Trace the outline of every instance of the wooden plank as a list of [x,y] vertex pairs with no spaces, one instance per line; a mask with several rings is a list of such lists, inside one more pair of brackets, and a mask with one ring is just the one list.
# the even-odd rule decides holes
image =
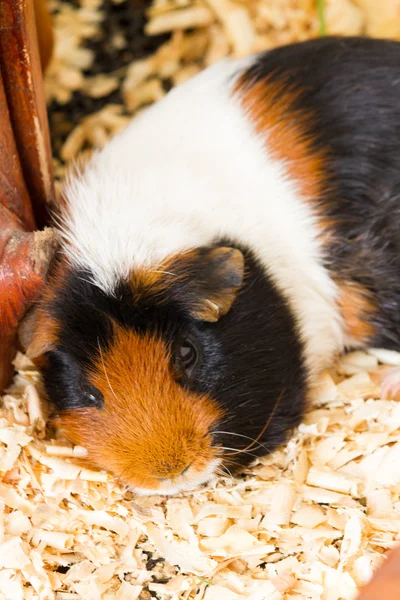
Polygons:
[[[18,263],[12,253],[13,243],[13,235],[22,233],[24,230],[33,231],[35,224],[31,204],[26,188],[14,138],[2,79],[0,73],[0,392],[8,383],[12,374],[12,367],[11,363],[16,351],[16,339],[17,325],[16,320],[22,311],[16,306],[25,302],[23,290],[19,290],[19,298],[15,298],[16,292],[15,286],[18,269],[22,274],[26,270],[23,265],[24,255]],[[14,237],[14,249],[18,250],[19,244],[15,244]],[[23,235],[34,235],[27,233]]]
[[33,0],[0,0],[0,66],[13,130],[24,176],[38,226],[42,227],[48,220],[48,208],[54,197],[50,141],[40,59],[33,4]]
[[[17,347],[17,332],[20,321],[33,302],[37,299],[42,291],[49,264],[54,251],[54,234],[49,230],[34,232],[37,225],[42,226],[47,220],[47,204],[53,199],[53,189],[50,146],[41,71],[32,0],[0,0],[0,391],[9,383],[13,373],[11,362],[15,355]],[[49,51],[48,40],[44,39],[44,52]],[[44,65],[49,58],[48,53],[44,58]],[[37,219],[35,224],[33,209],[35,210]]]
[[48,9],[46,0],[33,0],[36,28],[42,71],[44,74],[52,55],[54,44],[54,40],[51,17]]
[[[14,215],[14,223],[19,227],[29,230],[34,229],[35,225],[32,209],[28,193],[25,184],[16,144],[14,138],[3,83],[0,72],[0,203],[9,213]],[[5,228],[5,223],[0,219],[0,228]]]

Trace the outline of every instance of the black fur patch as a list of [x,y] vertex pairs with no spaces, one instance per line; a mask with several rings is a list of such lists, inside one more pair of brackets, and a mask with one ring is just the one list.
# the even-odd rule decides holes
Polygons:
[[92,367],[93,359],[97,358],[100,352],[99,347],[104,350],[112,340],[112,326],[106,310],[109,300],[100,290],[91,284],[88,279],[88,273],[77,271],[68,276],[61,292],[56,300],[47,308],[60,326],[60,332],[57,348],[46,353],[46,360],[42,372],[46,392],[58,410],[65,410],[82,407],[93,406],[101,407],[102,401],[100,392],[91,386],[87,377]]
[[295,321],[285,301],[250,250],[237,246],[244,253],[246,273],[244,283],[230,311],[215,324],[202,324],[199,328],[201,333],[209,336],[207,354],[214,355],[214,365],[204,362],[194,385],[201,391],[208,391],[227,410],[227,416],[218,426],[216,435],[218,445],[236,449],[243,449],[249,446],[253,440],[259,436],[270,417],[269,425],[259,440],[260,444],[254,444],[248,452],[232,456],[231,462],[237,465],[245,465],[252,461],[254,455],[263,455],[273,450],[286,440],[288,432],[300,422],[305,408],[306,374],[303,358],[303,349]]
[[316,151],[328,151],[329,161],[324,195],[319,199],[328,221],[333,222],[333,239],[326,256],[327,267],[342,280],[356,282],[369,291],[377,305],[377,311],[373,318],[377,333],[371,344],[400,350],[400,81],[400,43],[383,40],[327,37],[273,50],[261,56],[257,62],[247,73],[247,79],[254,82],[262,80],[283,84],[285,90],[300,92],[293,95],[292,116],[309,114],[309,136]]
[[[215,437],[217,445],[243,450],[259,435],[274,410],[274,415],[260,442],[266,445],[255,444],[249,453],[238,454],[235,459],[236,464],[247,464],[255,454],[262,455],[284,442],[288,431],[298,424],[303,413],[306,377],[302,356],[303,351],[293,318],[285,302],[250,251],[240,247],[245,259],[246,273],[244,283],[228,314],[215,323],[201,322],[191,317],[185,302],[185,279],[179,295],[176,286],[170,299],[166,290],[164,298],[141,295],[139,301],[127,285],[121,283],[114,298],[108,297],[90,283],[88,273],[74,272],[66,282],[63,293],[51,308],[60,325],[59,345],[56,350],[48,354],[48,365],[43,372],[46,390],[59,411],[93,404],[93,400],[88,400],[91,389],[84,393],[92,362],[99,357],[99,343],[103,352],[112,342],[112,320],[140,334],[151,332],[161,336],[168,343],[174,361],[174,345],[188,334],[199,349],[200,356],[192,377],[180,383],[193,391],[208,394],[224,407],[227,416],[216,428]],[[215,245],[235,245],[224,240]]]
[[47,353],[47,364],[43,371],[46,390],[49,396],[53,401],[59,410],[72,409],[86,407],[91,407],[102,408],[103,404],[103,398],[101,392],[89,383],[84,369],[73,354],[62,349],[57,349]]

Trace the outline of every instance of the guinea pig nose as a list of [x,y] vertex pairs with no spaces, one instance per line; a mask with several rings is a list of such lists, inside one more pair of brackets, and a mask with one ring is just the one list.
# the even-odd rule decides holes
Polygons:
[[160,473],[155,474],[154,477],[157,480],[163,482],[167,481],[169,479],[173,479],[177,477],[185,475],[188,471],[191,465],[191,463],[190,463],[184,467],[183,470],[179,471],[180,470],[170,468],[163,476],[160,476]]

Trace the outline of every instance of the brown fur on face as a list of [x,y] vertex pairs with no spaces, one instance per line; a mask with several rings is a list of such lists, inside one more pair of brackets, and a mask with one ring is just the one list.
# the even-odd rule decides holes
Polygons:
[[92,464],[104,468],[134,487],[155,490],[161,486],[160,479],[176,479],[190,465],[188,472],[180,477],[179,482],[194,480],[207,470],[211,461],[216,458],[216,450],[211,445],[210,429],[222,416],[221,411],[209,398],[192,393],[182,388],[174,379],[168,351],[164,342],[153,335],[139,336],[131,331],[115,325],[115,335],[112,347],[102,353],[89,379],[94,386],[102,392],[104,399],[104,409],[87,408],[77,409],[60,414],[56,421],[69,439],[87,449]]

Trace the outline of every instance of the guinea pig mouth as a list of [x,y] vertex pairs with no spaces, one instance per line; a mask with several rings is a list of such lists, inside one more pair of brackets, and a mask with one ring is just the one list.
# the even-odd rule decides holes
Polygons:
[[169,479],[155,479],[154,482],[156,487],[153,488],[139,487],[132,486],[132,490],[137,494],[142,496],[155,495],[174,495],[180,492],[193,490],[215,478],[216,474],[215,473],[219,466],[221,461],[218,459],[213,459],[202,473],[191,468],[177,477]]

